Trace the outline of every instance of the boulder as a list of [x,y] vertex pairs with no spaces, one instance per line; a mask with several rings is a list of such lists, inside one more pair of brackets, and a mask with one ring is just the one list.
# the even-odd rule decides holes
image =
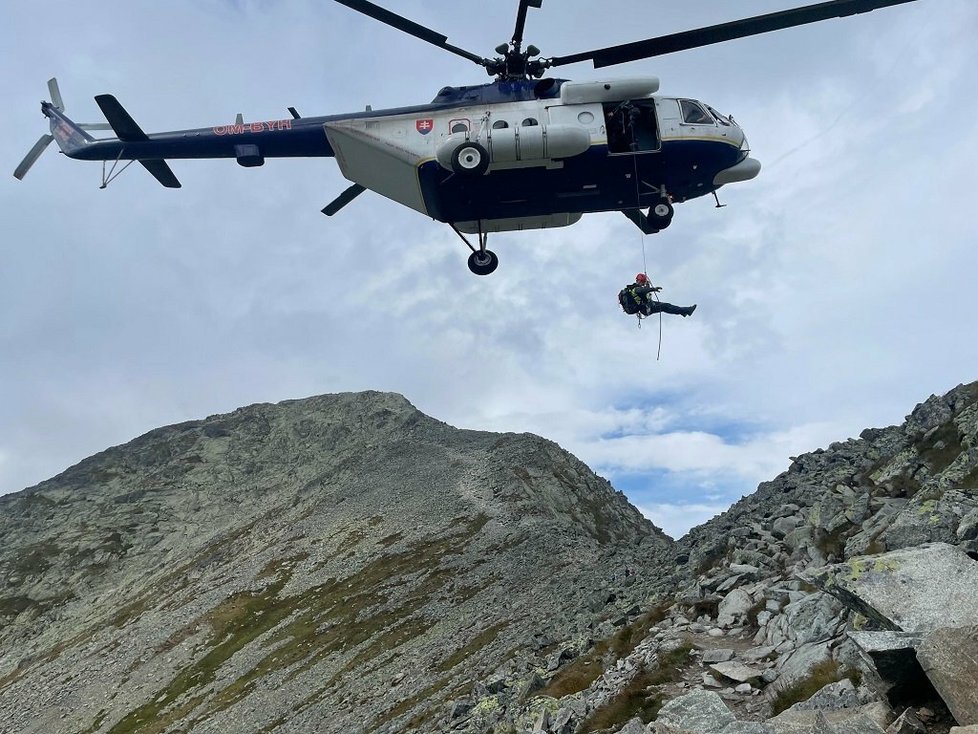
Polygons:
[[829,712],[814,710],[795,711],[788,709],[766,723],[772,726],[777,734],[885,734],[884,730],[873,718],[862,711],[844,710]]
[[893,721],[887,729],[885,734],[925,734],[926,728],[911,708],[907,708],[897,719]]
[[[972,540],[978,538],[978,508],[966,514],[961,520],[956,531],[956,536],[959,541]],[[972,490],[973,493],[978,490]]]
[[956,532],[963,517],[975,509],[975,500],[967,493],[956,490],[946,490],[938,497],[934,497],[928,492],[920,492],[912,498],[892,524],[882,533],[881,538],[888,549],[906,548],[932,542],[955,543],[958,537]]
[[730,661],[734,656],[734,650],[727,648],[718,648],[718,649],[703,650],[701,659],[704,664],[710,664]]
[[763,671],[740,663],[731,661],[732,662],[722,662],[710,665],[710,669],[722,676],[738,683],[758,682],[762,680]]
[[978,624],[978,564],[962,551],[948,544],[934,543],[873,556],[856,557],[847,562],[818,569],[805,574],[804,578],[874,621],[884,629],[900,631],[925,633],[942,627]]
[[776,734],[829,734],[831,730],[822,712],[814,711],[795,711],[787,710],[767,721],[767,725],[773,729]]
[[978,724],[978,625],[960,628],[939,629],[926,635],[917,649],[917,657],[924,671],[946,704],[958,724],[965,726]]
[[835,711],[845,709],[858,709],[862,704],[854,686],[850,680],[844,678],[843,680],[826,685],[807,700],[795,704],[788,709],[797,711],[806,710]]
[[731,626],[746,619],[748,613],[754,603],[752,597],[744,590],[739,587],[729,592],[719,604],[718,611],[717,624],[721,626]]
[[775,734],[774,729],[769,725],[763,722],[743,721],[735,721],[722,730],[721,734]]
[[780,659],[777,666],[778,680],[778,689],[783,690],[809,677],[813,668],[832,659],[832,654],[829,643],[809,643],[802,646]]
[[658,713],[656,724],[662,724],[675,730],[697,734],[715,734],[722,731],[730,724],[735,722],[736,718],[717,693],[709,691],[695,691],[667,702]]
[[648,731],[645,724],[639,718],[635,717],[628,721],[623,728],[619,730],[619,734],[646,734]]
[[779,539],[783,539],[798,527],[803,521],[802,517],[796,516],[780,517],[774,521],[771,528],[772,534]]
[[917,660],[915,650],[921,639],[918,634],[887,631],[878,632],[849,632],[848,634],[863,655],[864,659],[874,667],[884,681],[892,685],[911,678],[919,678],[920,666]]

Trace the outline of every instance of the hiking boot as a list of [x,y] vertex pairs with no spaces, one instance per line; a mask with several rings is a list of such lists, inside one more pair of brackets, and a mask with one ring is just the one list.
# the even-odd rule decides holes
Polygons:
[[692,306],[684,308],[681,316],[686,317],[692,315],[696,308],[698,304],[693,304]]

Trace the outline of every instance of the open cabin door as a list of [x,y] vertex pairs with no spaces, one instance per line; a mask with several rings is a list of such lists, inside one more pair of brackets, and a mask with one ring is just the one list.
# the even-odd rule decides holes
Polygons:
[[640,99],[617,103],[602,103],[607,132],[609,154],[615,155],[657,152],[661,149],[661,141],[656,115],[654,99]]

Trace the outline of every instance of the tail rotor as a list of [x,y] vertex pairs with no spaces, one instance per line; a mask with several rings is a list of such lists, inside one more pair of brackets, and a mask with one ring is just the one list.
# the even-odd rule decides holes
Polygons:
[[63,112],[65,111],[65,106],[60,91],[58,83],[56,78],[52,78],[48,80],[47,84],[52,103],[53,103],[56,108]]
[[34,164],[47,147],[54,139],[52,135],[44,133],[17,167],[13,174],[18,180],[22,180],[28,171]]
[[[41,136],[14,171],[14,178],[22,180],[28,171],[43,153],[54,138],[51,134],[45,134]],[[66,110],[56,77],[51,79],[47,83],[52,106],[62,113]],[[82,123],[77,126],[84,130],[112,130],[111,126],[106,123]],[[42,103],[42,112],[45,107]],[[49,116],[46,112],[44,116]]]

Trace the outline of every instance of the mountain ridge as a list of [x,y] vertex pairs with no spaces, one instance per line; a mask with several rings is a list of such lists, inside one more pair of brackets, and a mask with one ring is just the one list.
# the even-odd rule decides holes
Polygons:
[[[12,715],[11,696],[24,695],[28,670],[67,678],[87,658],[97,660],[105,680],[160,679],[158,688],[137,685],[125,694],[93,682],[83,696],[108,702],[84,726],[111,732],[136,731],[146,719],[222,721],[231,727],[254,695],[276,699],[310,687],[307,677],[334,679],[328,693],[342,702],[351,688],[366,687],[378,698],[373,716],[421,717],[418,704],[467,675],[487,674],[509,655],[499,634],[505,630],[508,647],[528,645],[554,625],[566,635],[580,633],[578,615],[560,615],[578,595],[601,592],[605,580],[576,570],[577,561],[592,569],[645,564],[637,551],[668,547],[670,541],[602,479],[550,441],[531,435],[456,430],[419,412],[401,396],[369,391],[254,406],[153,431],[81,462],[50,480],[0,501],[0,532],[9,542],[0,556],[0,572],[19,593],[0,602],[10,621],[0,633],[0,714]],[[390,680],[377,671],[379,661],[398,649],[417,660],[421,674],[398,681],[404,693],[386,701]],[[51,703],[27,694],[37,704],[15,719],[23,731],[72,731],[50,718]],[[316,700],[298,706],[295,716],[325,721],[325,708]],[[363,725],[364,708],[349,709],[349,726]],[[150,659],[118,652],[132,647],[154,650]],[[282,647],[278,657],[261,653],[263,644]],[[334,723],[347,720],[333,709],[327,717]]]

